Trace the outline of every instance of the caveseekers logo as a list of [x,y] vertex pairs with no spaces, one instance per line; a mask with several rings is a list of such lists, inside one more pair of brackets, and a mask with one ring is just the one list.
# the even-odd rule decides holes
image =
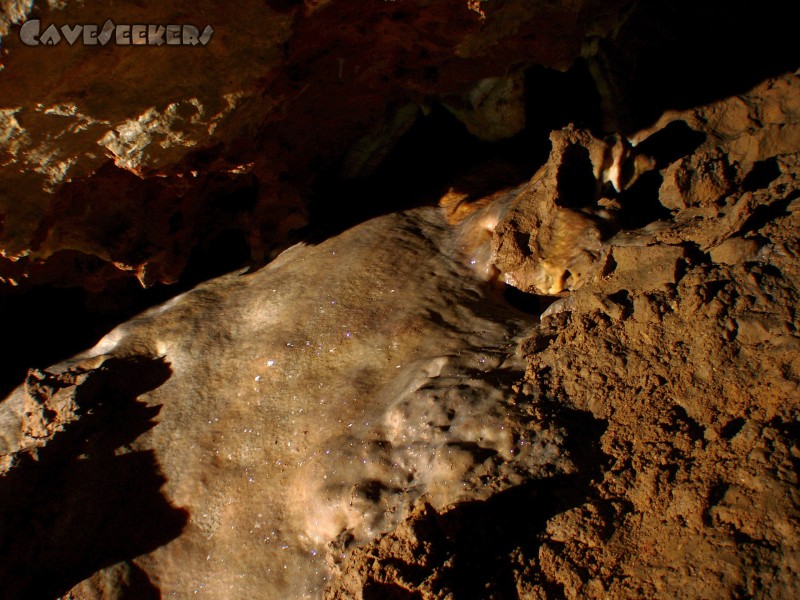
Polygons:
[[56,46],[64,41],[71,46],[80,41],[85,46],[105,45],[111,43],[122,46],[132,45],[149,46],[173,45],[178,46],[204,46],[209,43],[214,32],[210,24],[201,31],[196,26],[171,24],[163,25],[137,24],[115,24],[110,18],[100,27],[95,24],[58,26],[51,24],[43,30],[40,20],[34,19],[24,23],[20,29],[20,40],[27,46]]

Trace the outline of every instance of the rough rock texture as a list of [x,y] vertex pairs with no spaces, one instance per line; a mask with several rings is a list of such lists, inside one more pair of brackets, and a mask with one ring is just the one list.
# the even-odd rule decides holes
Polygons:
[[[608,462],[579,509],[549,521],[538,555],[541,583],[558,585],[568,597],[794,597],[800,589],[799,497],[797,491],[798,370],[798,272],[800,256],[796,233],[800,217],[799,79],[796,74],[766,82],[749,93],[680,116],[709,137],[697,150],[666,167],[658,198],[674,213],[651,247],[628,249],[623,261],[613,248],[616,267],[603,279],[575,293],[576,311],[554,318],[539,349],[530,354],[528,376],[578,410],[587,411],[606,425],[600,444]],[[592,544],[568,534],[576,529],[598,530],[585,514],[604,514],[601,542]],[[661,267],[670,275],[652,282],[644,272]],[[612,304],[613,310],[592,307],[592,302]],[[684,254],[658,251],[679,245]]]
[[[795,598],[800,591],[800,497],[798,493],[800,341],[797,307],[800,299],[800,152],[797,101],[800,96],[800,76],[792,74],[765,82],[747,94],[682,113],[673,113],[666,121],[683,121],[682,126],[654,127],[639,148],[659,156],[658,170],[616,198],[616,226],[601,245],[593,235],[588,249],[605,255],[600,267],[546,312],[541,325],[525,343],[528,384],[576,414],[566,429],[585,444],[570,481],[541,490],[522,490],[505,501],[442,511],[423,506],[390,535],[354,553],[327,595],[331,598],[411,597],[417,598],[470,597],[480,588],[482,596],[500,598],[675,598],[744,597]],[[547,170],[563,164],[564,148],[585,147],[590,138],[573,130],[555,134],[550,162],[530,184],[512,194],[511,207],[495,232],[499,266],[548,259],[526,242],[557,228],[558,177]],[[659,225],[625,230],[626,212],[641,214],[644,206],[635,203],[660,201],[669,212],[652,212]],[[531,220],[514,220],[514,206],[544,193]],[[559,172],[566,179],[582,175],[580,164]],[[572,236],[572,256],[587,242],[578,234]]]
[[552,147],[549,159],[529,184],[520,189],[494,231],[493,240],[494,261],[508,283],[526,292],[557,294],[567,287],[574,289],[581,286],[590,272],[598,272],[606,254],[602,245],[601,214],[592,214],[593,204],[599,209],[604,180],[609,179],[610,171],[620,171],[623,155],[616,156],[622,149],[595,138],[591,134],[569,127],[550,135]]
[[[206,592],[209,597],[288,596],[290,583],[332,598],[795,598],[800,596],[800,454],[798,297],[800,293],[800,47],[796,42],[796,7],[771,2],[532,2],[525,0],[336,0],[174,4],[0,0],[0,292],[18,292],[1,300],[5,347],[13,353],[0,382],[14,393],[0,403],[0,597],[141,598]],[[21,21],[35,17],[54,22],[142,21],[211,23],[217,32],[205,48],[24,48],[17,37]],[[134,287],[179,280],[180,290],[244,263],[204,265],[233,247],[252,257],[252,269],[217,278],[135,319]],[[416,204],[442,196],[445,220],[430,207],[362,222],[384,212],[418,179]],[[310,241],[263,268],[263,261],[307,224]],[[364,336],[332,345],[342,319],[359,324]],[[40,282],[96,290],[71,300]],[[146,291],[149,306],[177,292],[156,284]],[[118,323],[124,323],[92,351],[65,361]],[[540,323],[508,309],[497,296],[507,281],[506,296]],[[383,170],[398,150],[424,159],[394,162],[390,178]],[[515,163],[476,166],[482,153]],[[310,342],[286,347],[287,334]]]
[[[616,9],[624,2],[583,1],[564,5],[511,0],[486,5],[456,0],[427,2],[346,1],[342,2],[237,2],[235,9],[212,2],[138,4],[64,2],[8,3],[0,31],[3,36],[0,113],[0,277],[8,283],[65,282],[98,288],[115,275],[134,273],[144,285],[177,280],[193,247],[228,231],[241,232],[257,259],[307,222],[307,193],[321,172],[345,158],[345,175],[355,175],[372,169],[428,103],[443,99],[471,128],[490,140],[514,135],[524,123],[519,75],[526,66],[537,64],[565,70],[581,55],[583,40],[607,34],[621,18]],[[26,14],[48,23],[187,23],[216,29],[211,42],[205,47],[148,47],[24,46],[11,23],[20,23]]]

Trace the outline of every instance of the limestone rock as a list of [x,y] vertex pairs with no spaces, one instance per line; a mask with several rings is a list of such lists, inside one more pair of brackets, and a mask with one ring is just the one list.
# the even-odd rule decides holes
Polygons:
[[[6,471],[0,481],[0,531],[5,541],[0,568],[6,591],[17,596],[46,597],[75,585],[74,598],[114,597],[138,579],[166,596],[201,591],[222,598],[233,588],[237,596],[283,599],[320,596],[325,582],[345,554],[393,529],[419,499],[444,512],[466,501],[484,500],[509,488],[570,472],[571,464],[559,423],[538,408],[538,397],[513,387],[524,367],[516,345],[530,318],[506,305],[470,264],[460,249],[458,228],[447,227],[438,209],[427,208],[375,218],[321,244],[293,246],[260,271],[233,273],[207,282],[119,326],[86,353],[30,375],[28,383],[0,404],[0,451]],[[50,522],[49,535],[35,535],[30,529]]]
[[[111,277],[136,275],[145,285],[176,280],[194,248],[227,232],[240,232],[256,260],[264,258],[307,220],[305,200],[319,173],[349,156],[347,174],[369,173],[412,121],[405,107],[470,93],[486,81],[512,82],[499,93],[489,93],[491,107],[471,127],[480,135],[494,139],[515,132],[521,124],[519,79],[505,79],[511,70],[535,64],[564,69],[580,55],[582,36],[611,30],[615,6],[591,0],[566,5],[531,3],[521,0],[470,7],[466,1],[407,2],[339,1],[309,3],[247,1],[223,7],[213,2],[93,5],[80,2],[5,2],[0,31],[3,43],[0,116],[0,278],[9,285],[67,280],[74,285],[100,286]],[[19,40],[20,24],[35,18],[47,24],[134,23],[211,25],[215,32],[206,46],[86,46],[81,43],[28,47]],[[499,109],[508,100],[514,108],[513,119]]]

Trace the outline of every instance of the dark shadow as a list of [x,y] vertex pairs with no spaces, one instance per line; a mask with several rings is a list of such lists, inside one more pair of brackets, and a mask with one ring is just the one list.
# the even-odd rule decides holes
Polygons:
[[80,288],[64,288],[51,285],[35,286],[19,292],[5,288],[0,291],[0,328],[7,343],[13,344],[14,351],[6,354],[0,374],[0,401],[25,380],[29,368],[45,368],[91,347],[119,323],[150,307],[165,301],[190,287],[189,283],[172,286],[158,285],[144,290],[136,279],[109,281],[104,291],[91,291]]
[[422,600],[423,596],[421,593],[406,590],[398,585],[387,584],[370,581],[365,586],[362,593],[363,600]]
[[303,0],[265,0],[265,4],[274,10],[281,12],[288,11],[297,8],[303,4]]
[[585,61],[579,60],[571,68],[564,72],[539,66],[531,67],[526,72],[526,114],[527,128],[531,135],[546,141],[551,131],[573,124],[580,129],[588,129],[596,134],[601,134],[602,116],[600,97],[595,83]]
[[[655,161],[655,169],[642,173],[628,188],[615,195],[621,208],[616,215],[617,225],[621,230],[635,230],[659,220],[671,220],[672,212],[662,205],[659,198],[659,191],[664,179],[659,171],[677,160],[691,155],[706,139],[706,134],[691,129],[685,121],[679,120],[672,122],[643,141],[635,148],[635,154],[651,158]],[[635,170],[636,160],[632,159],[623,164],[623,170]],[[631,173],[628,173],[622,180],[631,180]]]
[[369,175],[345,180],[340,177],[343,161],[333,164],[320,178],[312,193],[309,209],[310,214],[307,232],[312,242],[316,243],[373,217],[418,206],[436,203],[463,155],[458,149],[476,151],[481,144],[443,107],[435,107],[428,116],[420,115],[377,169]]
[[754,191],[767,188],[771,183],[781,175],[781,171],[776,156],[768,159],[756,162],[751,169],[742,182],[742,190],[746,192],[749,191]]
[[737,417],[727,422],[722,428],[720,432],[721,437],[726,440],[731,440],[737,434],[740,432],[746,423],[745,418]]
[[135,280],[118,280],[110,283],[103,292],[93,292],[80,288],[62,288],[50,285],[33,287],[19,293],[6,288],[0,291],[0,329],[6,342],[13,344],[14,351],[6,354],[0,374],[0,399],[5,398],[12,390],[23,382],[29,368],[45,368],[91,347],[116,325],[148,307],[174,296],[179,290],[160,285],[146,290]]
[[630,133],[654,123],[665,110],[690,108],[744,92],[767,78],[793,71],[800,66],[800,46],[796,42],[796,26],[800,12],[796,3],[768,2],[755,4],[744,0],[697,2],[686,0],[652,0],[637,4],[613,41],[604,40],[594,61],[604,75],[601,84],[611,89],[612,97],[606,100],[606,112],[613,110],[616,123],[624,133]]
[[101,338],[117,325],[148,309],[192,288],[199,283],[243,267],[250,262],[250,250],[244,235],[241,231],[228,230],[198,242],[191,254],[180,281],[174,285],[157,284],[145,290],[135,278],[117,279],[107,282],[103,290],[96,291],[75,287],[60,287],[56,285],[40,285],[21,290],[6,287],[0,288],[0,328],[6,341],[13,344],[14,351],[6,354],[0,374],[0,401],[22,383],[29,368],[46,368],[95,345]]
[[310,223],[306,231],[312,243],[316,243],[373,217],[419,206],[436,204],[450,186],[470,194],[477,190],[487,195],[505,187],[510,187],[526,181],[547,158],[549,143],[546,136],[534,135],[529,129],[510,139],[497,142],[484,142],[469,134],[465,126],[442,106],[434,104],[427,115],[420,114],[415,123],[400,140],[375,171],[366,176],[345,180],[340,177],[342,162],[336,163],[321,176],[315,187],[310,200]]
[[672,218],[672,212],[662,205],[659,199],[659,191],[663,181],[662,175],[657,171],[652,171],[642,174],[637,181],[629,188],[623,191],[617,196],[621,209],[617,215],[619,227],[623,230],[634,230],[659,220],[668,220]]
[[495,142],[485,142],[471,135],[463,124],[439,104],[433,104],[426,115],[420,115],[414,125],[402,137],[376,170],[367,176],[344,181],[339,177],[342,161],[335,163],[324,173],[315,186],[310,205],[310,223],[307,230],[312,242],[318,242],[372,217],[418,206],[434,204],[450,188],[467,195],[468,202],[526,182],[547,159],[550,150],[549,133],[571,123],[591,129],[599,128],[601,116],[598,94],[586,64],[580,61],[566,72],[534,66],[526,71],[526,129],[512,138]]
[[691,155],[706,139],[706,134],[692,129],[684,120],[677,120],[671,122],[666,126],[643,140],[636,148],[637,154],[648,156],[656,160],[656,169],[662,169],[679,159]]
[[502,297],[505,302],[526,315],[539,315],[546,310],[549,305],[553,303],[554,299],[549,296],[545,296],[538,294],[524,292],[513,286],[505,284],[502,289]]
[[683,431],[693,442],[702,441],[704,438],[705,429],[695,420],[691,417],[683,407],[676,405],[671,409],[666,421],[662,426],[665,431],[673,435]]
[[706,505],[706,508],[703,512],[702,517],[703,523],[707,526],[713,526],[714,521],[710,513],[710,509],[714,508],[724,497],[730,486],[729,484],[723,481],[717,481],[709,490],[705,505]]
[[121,571],[124,593],[123,599],[140,600],[161,600],[162,596],[160,590],[154,584],[143,570],[131,562],[126,561],[117,565]]
[[557,182],[557,204],[565,208],[578,209],[592,206],[596,200],[597,188],[597,181],[594,176],[594,170],[588,149],[584,146],[575,144],[567,147],[563,155],[563,161],[559,166],[559,170]]
[[[439,590],[451,594],[456,598],[517,598],[516,577],[510,556],[519,549],[526,557],[536,556],[547,521],[555,515],[584,503],[589,498],[591,481],[598,479],[608,462],[599,446],[605,425],[584,412],[560,408],[558,422],[569,423],[568,449],[577,466],[577,472],[569,475],[558,475],[528,482],[499,493],[484,501],[464,502],[441,514],[429,508],[413,526],[418,539],[424,540],[431,553],[424,566],[400,563],[396,565],[406,581],[418,584],[430,576],[433,565],[442,565],[436,568],[436,585]],[[400,595],[389,597],[406,598],[415,596]]]
[[633,302],[630,296],[629,290],[623,289],[608,295],[609,299],[619,306],[622,310],[620,319],[624,319],[628,317],[633,313],[634,307]]
[[516,590],[514,572],[509,568],[508,559],[511,553],[518,548],[534,553],[548,519],[560,512],[578,505],[585,498],[578,498],[573,492],[581,487],[575,476],[558,476],[543,482],[533,482],[516,487],[496,495],[487,501],[463,503],[440,517],[438,526],[449,543],[449,550],[452,554],[452,570],[447,577],[448,587],[457,598],[467,598],[472,590],[490,590],[496,597],[511,598]]
[[[188,520],[187,511],[171,506],[160,491],[165,482],[154,451],[132,451],[129,445],[142,434],[155,426],[160,406],[150,406],[137,399],[138,395],[161,386],[171,375],[170,366],[160,359],[110,359],[73,391],[80,418],[55,435],[35,456],[25,454],[0,482],[0,579],[3,583],[3,597],[48,599],[57,597],[98,570],[154,550],[178,536]],[[129,565],[128,590],[137,597],[158,597],[146,575]],[[49,383],[45,372],[44,384]]]

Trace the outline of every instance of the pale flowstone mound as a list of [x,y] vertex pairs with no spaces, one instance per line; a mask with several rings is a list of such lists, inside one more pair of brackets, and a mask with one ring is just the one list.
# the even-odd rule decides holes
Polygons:
[[[317,246],[296,245],[260,271],[235,273],[208,282],[116,328],[91,350],[63,364],[31,373],[26,384],[0,405],[0,438],[6,467],[0,524],[9,554],[2,559],[5,586],[21,596],[58,591],[101,567],[128,559],[78,585],[72,597],[111,597],[127,588],[134,598],[146,580],[165,597],[197,593],[212,598],[268,598],[317,597],[335,565],[353,549],[394,528],[418,498],[441,510],[458,502],[482,500],[508,488],[571,471],[562,429],[536,407],[536,399],[515,387],[524,367],[517,344],[531,321],[504,303],[468,260],[461,230],[446,225],[438,209],[426,208],[371,220]],[[98,480],[108,469],[128,500],[107,505],[94,494],[107,486]],[[47,523],[51,535],[32,540],[28,532]],[[18,504],[14,493],[23,490],[36,505]],[[155,508],[146,513],[123,507],[147,503]],[[124,465],[148,457],[137,469]],[[82,483],[79,473],[94,473]]]

